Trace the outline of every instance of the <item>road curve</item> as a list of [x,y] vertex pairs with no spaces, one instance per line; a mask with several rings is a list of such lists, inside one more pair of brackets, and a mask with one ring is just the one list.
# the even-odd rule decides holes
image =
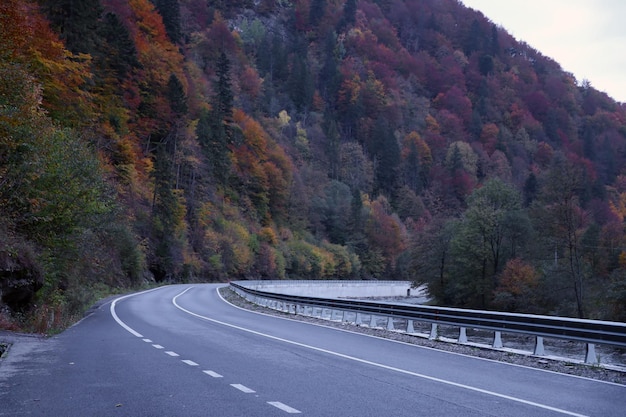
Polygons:
[[169,286],[125,296],[103,305],[81,322],[54,338],[14,345],[7,358],[0,362],[0,416],[284,416],[291,414],[318,416],[511,416],[618,416],[626,409],[626,386],[559,374],[454,354],[335,329],[246,311],[230,305],[220,297],[215,284]]

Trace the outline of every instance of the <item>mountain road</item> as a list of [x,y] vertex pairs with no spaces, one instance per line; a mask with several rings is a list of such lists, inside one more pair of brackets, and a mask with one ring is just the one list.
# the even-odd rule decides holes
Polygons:
[[405,416],[618,416],[626,410],[626,386],[466,356],[313,324],[248,311],[229,304],[219,294],[220,283],[166,286],[117,298],[102,304],[83,320],[59,335],[49,338],[24,337],[12,345],[5,358],[0,361],[0,416],[261,416],[284,416],[291,414],[318,416],[400,417]]

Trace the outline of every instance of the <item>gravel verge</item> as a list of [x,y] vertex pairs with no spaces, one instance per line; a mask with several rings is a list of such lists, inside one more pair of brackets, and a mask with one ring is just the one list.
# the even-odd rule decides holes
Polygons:
[[609,369],[601,365],[591,365],[556,359],[512,352],[505,349],[497,349],[429,339],[417,335],[413,335],[401,332],[356,325],[352,323],[328,320],[305,316],[290,314],[259,306],[249,302],[234,292],[228,287],[224,287],[219,290],[223,298],[234,305],[249,310],[262,313],[325,326],[343,329],[355,332],[403,342],[445,351],[523,366],[615,383],[626,385],[626,372],[618,369]]

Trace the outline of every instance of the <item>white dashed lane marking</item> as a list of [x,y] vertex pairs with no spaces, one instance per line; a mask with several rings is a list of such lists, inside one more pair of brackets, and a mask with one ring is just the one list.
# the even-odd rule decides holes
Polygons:
[[267,403],[277,408],[290,414],[298,414],[302,412],[289,406],[283,403],[276,401],[272,401]]
[[[112,316],[118,324],[130,333],[139,338],[146,343],[150,344],[156,349],[166,349],[162,345],[154,343],[151,339],[147,338],[124,323],[117,315],[115,309],[116,303],[122,300],[143,293],[138,293],[120,297],[112,302],[110,310]],[[267,401],[268,404],[289,414],[299,414],[302,412],[279,401]],[[256,391],[241,384],[229,384],[234,388],[244,393],[256,393]],[[202,372],[213,378],[224,378],[221,374],[211,370],[203,370]],[[181,360],[181,362],[194,367],[199,366],[199,364],[191,360]],[[186,312],[188,312],[177,305],[175,301],[179,296],[187,292],[188,289],[176,296],[173,300],[174,305],[178,308]],[[165,351],[163,352],[172,357],[179,357],[180,355],[173,351]],[[157,289],[155,289],[146,291],[144,292],[151,292]],[[192,313],[190,314],[197,315]]]
[[233,387],[245,393],[255,393],[255,391],[241,384],[229,384]]

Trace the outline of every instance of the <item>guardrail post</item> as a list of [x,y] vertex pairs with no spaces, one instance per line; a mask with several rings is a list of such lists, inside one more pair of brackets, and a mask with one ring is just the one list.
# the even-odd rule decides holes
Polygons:
[[360,326],[362,324],[362,320],[361,313],[357,311],[355,321],[355,325]]
[[369,327],[373,328],[377,326],[377,323],[376,316],[372,314],[370,319],[370,323]]
[[543,339],[543,337],[537,335],[536,340],[534,352],[534,355],[539,356],[544,356],[545,354]]
[[393,316],[392,318],[391,315],[388,319],[387,324],[387,330],[394,330]]
[[501,333],[500,331],[496,331],[494,334],[493,348],[503,348],[503,345],[501,337]]
[[[352,314],[348,311],[344,311],[343,316],[343,322],[345,322],[350,323],[349,316],[349,314]],[[355,319],[356,321],[356,318]]]
[[587,343],[586,348],[586,352],[585,363],[590,364],[594,364],[598,363],[598,362],[595,350],[595,344],[591,343]]
[[432,323],[431,328],[431,330],[429,338],[430,340],[434,340],[438,339],[438,324],[436,323]]
[[458,343],[468,343],[468,341],[465,327],[461,327],[460,330],[459,334]]
[[413,320],[407,320],[407,324],[406,333],[413,333],[415,332],[414,327]]

